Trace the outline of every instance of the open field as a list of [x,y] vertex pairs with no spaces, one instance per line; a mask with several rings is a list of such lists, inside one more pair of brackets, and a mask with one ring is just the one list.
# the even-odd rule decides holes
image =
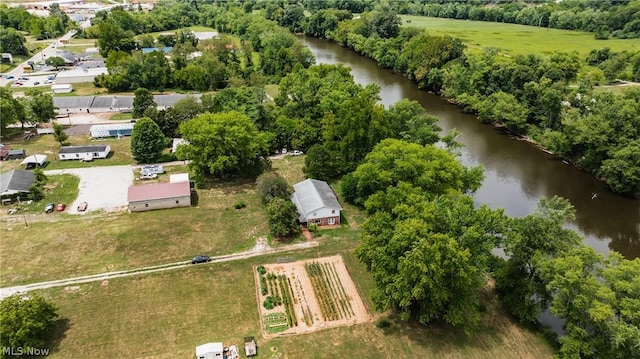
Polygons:
[[[492,295],[487,295],[483,327],[475,336],[468,338],[462,333],[444,325],[423,326],[411,321],[403,322],[391,317],[392,327],[378,330],[372,322],[318,331],[310,335],[299,335],[267,339],[261,336],[260,322],[256,307],[252,267],[261,263],[277,261],[278,257],[274,255],[241,261],[195,266],[185,269],[138,277],[117,279],[106,282],[46,290],[41,292],[59,306],[60,320],[51,358],[69,358],[82,357],[90,349],[94,358],[141,357],[166,358],[191,358],[196,345],[212,341],[221,341],[226,345],[242,345],[243,338],[250,335],[256,337],[259,357],[296,358],[358,357],[383,358],[551,358],[552,352],[541,337],[512,323],[499,309]],[[366,294],[372,286],[371,278],[349,249],[343,249],[346,266],[367,306],[372,307]],[[307,259],[337,252],[323,244],[320,248],[293,254],[296,259]],[[342,247],[348,247],[353,244],[346,242]]]
[[[92,162],[82,162],[71,160],[65,161],[61,161],[58,156],[58,152],[60,148],[60,143],[55,141],[53,135],[49,134],[47,135],[37,135],[26,141],[20,136],[3,141],[3,144],[7,145],[15,149],[25,149],[28,156],[34,154],[44,154],[48,156],[49,164],[42,169],[46,170],[76,168],[83,168],[97,166],[126,165],[134,163],[131,153],[131,142],[130,137],[124,137],[120,139],[92,140],[89,135],[70,136],[65,143],[67,145],[110,145],[112,152],[108,158],[104,159],[98,159]],[[20,164],[22,160],[0,161],[0,171],[4,172],[12,169],[21,168]]]
[[[581,55],[586,56],[590,50],[607,47],[616,52],[627,50],[634,51],[640,48],[640,39],[620,39],[596,40],[593,33],[534,27],[522,25],[477,21],[461,20],[402,15],[403,26],[410,26],[428,29],[430,33],[453,36],[462,39],[470,49],[480,49],[484,47],[498,47],[508,54],[519,54],[536,53],[548,55],[555,51],[578,51]],[[409,25],[406,20],[412,20]]]
[[[268,231],[264,210],[252,180],[232,182],[215,182],[197,190],[197,202],[191,207],[136,213],[92,213],[82,216],[65,215],[63,220],[51,224],[43,213],[33,218],[27,218],[31,226],[26,230],[20,216],[3,223],[3,239],[0,243],[0,262],[2,266],[0,286],[6,286],[65,278],[75,276],[135,268],[186,260],[197,254],[220,255],[249,249],[254,246],[257,238],[267,237]],[[302,178],[303,155],[274,161],[274,168],[297,180]],[[335,244],[356,234],[327,231],[330,235],[328,241]],[[184,172],[187,168],[183,166],[167,167],[168,174],[162,175],[164,182],[170,173]],[[245,202],[247,207],[236,211],[234,205],[239,202]],[[26,257],[33,258],[27,262],[22,261]],[[66,259],[60,262],[61,254]],[[272,246],[278,246],[277,240]],[[48,271],[41,271],[44,266]]]
[[[271,338],[273,334],[280,336],[309,333],[324,329],[368,322],[371,318],[345,266],[341,256],[332,256],[303,261],[267,264],[254,269],[258,303],[264,338]],[[273,309],[265,307],[268,302],[274,303]]]

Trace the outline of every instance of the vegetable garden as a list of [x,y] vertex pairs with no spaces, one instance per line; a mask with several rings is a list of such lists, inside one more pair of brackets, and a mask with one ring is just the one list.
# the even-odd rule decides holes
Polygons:
[[340,256],[333,256],[298,262],[269,264],[255,268],[258,301],[265,336],[304,333],[315,331],[319,329],[365,322],[371,320]]

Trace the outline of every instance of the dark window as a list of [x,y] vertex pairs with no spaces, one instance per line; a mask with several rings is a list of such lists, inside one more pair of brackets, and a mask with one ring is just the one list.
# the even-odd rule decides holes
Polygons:
[[177,203],[175,204],[179,204],[179,200],[174,201]]
[[145,207],[149,207],[149,205],[147,204],[145,204]]

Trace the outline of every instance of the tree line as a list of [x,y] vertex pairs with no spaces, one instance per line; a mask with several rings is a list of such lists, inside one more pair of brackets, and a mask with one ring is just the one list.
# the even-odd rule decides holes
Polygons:
[[26,33],[38,40],[49,39],[55,39],[76,26],[74,22],[59,8],[59,4],[55,3],[50,5],[49,14],[46,18],[30,14],[22,7],[9,7],[5,4],[0,4],[0,52],[6,52],[16,55],[29,55],[29,50],[26,46],[26,40],[22,32]]

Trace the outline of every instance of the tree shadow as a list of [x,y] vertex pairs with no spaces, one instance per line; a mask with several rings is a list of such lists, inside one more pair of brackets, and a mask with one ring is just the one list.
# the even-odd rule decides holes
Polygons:
[[62,341],[66,336],[66,332],[71,328],[70,321],[68,318],[59,318],[56,322],[54,328],[50,337],[46,343],[46,347],[50,350],[51,354],[59,351],[59,346]]
[[191,193],[191,205],[195,207],[197,207],[199,202],[199,196],[197,192],[198,191],[192,190]]

